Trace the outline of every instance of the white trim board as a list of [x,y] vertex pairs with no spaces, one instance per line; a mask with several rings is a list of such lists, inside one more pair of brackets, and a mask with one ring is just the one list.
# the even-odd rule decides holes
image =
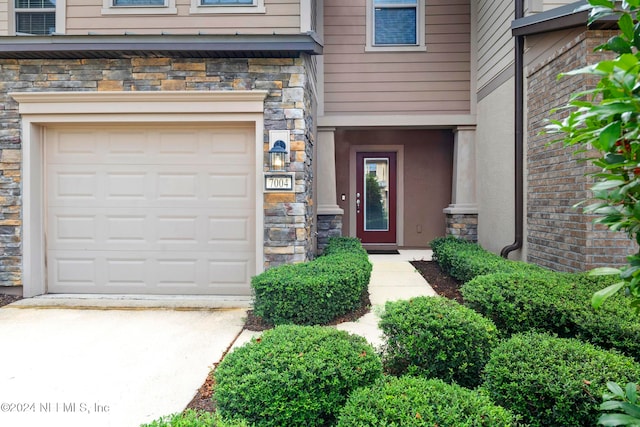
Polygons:
[[29,297],[47,293],[46,283],[45,236],[43,157],[44,147],[44,130],[48,124],[65,123],[94,123],[98,124],[115,123],[186,123],[195,122],[216,124],[237,122],[253,123],[255,128],[256,230],[256,275],[264,270],[264,232],[262,180],[264,132],[263,101],[268,91],[233,91],[195,92],[100,92],[86,93],[60,92],[38,93],[13,93],[9,94],[19,103],[19,112],[22,117],[22,149],[23,257],[22,264],[24,297]]

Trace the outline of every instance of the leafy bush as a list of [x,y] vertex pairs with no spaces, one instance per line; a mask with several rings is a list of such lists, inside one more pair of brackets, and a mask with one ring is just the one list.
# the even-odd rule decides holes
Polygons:
[[215,398],[219,412],[224,416],[239,416],[259,426],[323,426],[334,422],[349,393],[356,388],[373,384],[382,374],[381,360],[364,338],[328,327],[284,325],[265,332],[261,337],[233,351],[225,357],[214,373],[216,382]]
[[597,310],[593,309],[589,302],[593,293],[615,279],[588,275],[547,272],[532,273],[492,274],[477,277],[463,285],[461,291],[466,305],[490,318],[505,335],[528,331],[549,331],[561,337],[579,338],[606,348],[616,348],[628,355],[640,360],[640,323],[633,310],[622,295],[613,296],[607,305]]
[[141,425],[141,427],[248,427],[247,423],[243,421],[223,421],[218,415],[208,412],[200,412],[192,410],[187,410],[187,411],[162,417],[148,424]]
[[522,416],[531,427],[542,426],[594,426],[597,418],[599,402],[608,381],[626,382],[636,379],[640,376],[640,367],[630,358],[613,351],[608,351],[578,340],[553,337],[547,334],[534,333],[516,334],[498,346],[493,352],[485,368],[483,387],[494,402]]
[[255,314],[262,317],[268,322],[276,325],[292,323],[302,325],[327,324],[336,318],[360,308],[365,300],[372,267],[365,251],[357,238],[331,238],[323,256],[307,263],[279,266],[266,271],[252,279],[252,286],[255,294],[254,307]]
[[437,261],[442,270],[456,279],[464,283],[478,276],[501,272],[507,273],[516,272],[525,272],[529,273],[534,272],[549,271],[539,266],[518,261],[513,261],[505,259],[495,254],[485,250],[477,244],[457,238],[449,236],[435,239],[430,243],[433,250],[433,259]]
[[638,385],[634,383],[628,383],[624,390],[616,383],[610,381],[607,385],[610,392],[603,395],[604,401],[600,407],[600,411],[608,411],[600,416],[598,420],[598,425],[611,426],[627,426],[636,427],[640,425],[640,401],[638,398]]
[[494,427],[515,425],[515,417],[508,411],[493,404],[488,397],[456,385],[447,384],[440,380],[417,377],[404,377],[400,378],[388,377],[372,386],[359,389],[352,394],[340,414],[337,427],[370,427],[405,426],[476,427],[481,426]]
[[498,331],[492,321],[450,299],[438,297],[418,297],[409,300],[388,302],[379,324],[385,336],[385,345],[383,349],[383,364],[387,372],[397,375],[406,374],[440,378],[448,382],[454,381],[463,386],[474,387],[480,382],[480,373],[492,350],[498,344]]

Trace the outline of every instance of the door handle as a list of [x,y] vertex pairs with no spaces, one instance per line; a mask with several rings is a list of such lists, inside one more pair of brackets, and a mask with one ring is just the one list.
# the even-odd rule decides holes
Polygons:
[[361,202],[360,197],[360,193],[357,193],[356,196],[356,204],[357,212],[359,215],[360,211],[360,206]]

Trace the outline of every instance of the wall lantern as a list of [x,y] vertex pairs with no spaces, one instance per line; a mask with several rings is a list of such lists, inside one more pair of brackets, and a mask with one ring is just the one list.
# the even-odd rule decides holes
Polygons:
[[285,141],[276,140],[269,152],[270,171],[285,171],[286,157],[288,153],[286,149],[286,145]]

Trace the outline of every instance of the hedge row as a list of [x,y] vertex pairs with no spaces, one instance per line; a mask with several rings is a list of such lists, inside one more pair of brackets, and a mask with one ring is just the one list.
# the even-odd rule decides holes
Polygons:
[[478,276],[502,272],[503,273],[524,272],[528,273],[546,271],[550,271],[538,266],[522,262],[508,260],[485,250],[478,245],[452,236],[448,236],[434,239],[430,244],[433,251],[433,260],[437,261],[442,270],[452,277],[464,283]]
[[323,255],[312,261],[305,263],[274,267],[253,278],[251,283],[254,293],[254,313],[273,325],[285,324],[314,325],[326,324],[338,317],[360,308],[366,299],[368,286],[372,267],[359,240],[347,237],[331,238]]
[[548,272],[531,274],[524,273],[496,274],[480,276],[466,283],[461,290],[466,305],[490,318],[505,335],[528,331],[548,331],[563,337],[578,338],[606,348],[615,348],[640,361],[640,320],[624,296],[620,294],[610,298],[600,309],[594,310],[591,305],[591,297],[594,292],[607,286],[614,278],[595,277],[584,274],[573,274]]
[[558,273],[525,263],[506,260],[483,249],[479,245],[450,237],[436,239],[432,244],[434,257],[445,271],[465,282],[461,289],[465,305],[477,311],[493,321],[504,336],[527,331],[548,331],[561,337],[578,338],[606,348],[615,348],[640,361],[640,323],[637,316],[622,293],[612,297],[598,310],[592,309],[591,300],[593,293],[611,284],[615,277],[589,276],[584,273]]

